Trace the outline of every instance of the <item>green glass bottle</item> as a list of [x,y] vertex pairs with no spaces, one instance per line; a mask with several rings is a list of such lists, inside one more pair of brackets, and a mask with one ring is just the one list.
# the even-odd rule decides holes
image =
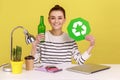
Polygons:
[[[44,23],[44,16],[40,16],[40,24],[38,26],[38,34],[41,34],[45,35],[46,27]],[[39,42],[45,42],[45,39],[43,39]]]

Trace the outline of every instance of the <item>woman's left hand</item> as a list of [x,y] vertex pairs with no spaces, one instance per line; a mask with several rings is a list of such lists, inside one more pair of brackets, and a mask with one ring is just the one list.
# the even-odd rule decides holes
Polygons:
[[85,37],[85,41],[86,40],[90,42],[90,46],[94,46],[95,44],[95,38],[94,37],[90,35],[86,35]]

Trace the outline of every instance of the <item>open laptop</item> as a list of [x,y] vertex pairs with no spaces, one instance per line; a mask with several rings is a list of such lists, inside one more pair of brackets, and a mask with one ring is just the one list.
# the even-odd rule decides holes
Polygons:
[[109,69],[111,67],[109,66],[97,64],[82,64],[84,65],[79,65],[68,68],[66,69],[70,71],[78,72],[86,74],[90,74],[104,70]]

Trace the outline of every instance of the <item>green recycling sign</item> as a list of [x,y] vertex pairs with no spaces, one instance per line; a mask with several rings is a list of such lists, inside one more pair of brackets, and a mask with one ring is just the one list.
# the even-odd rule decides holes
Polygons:
[[77,41],[84,40],[86,35],[88,35],[90,32],[91,31],[90,26],[88,22],[89,21],[87,21],[82,18],[78,18],[71,20],[67,28],[68,33],[70,37]]

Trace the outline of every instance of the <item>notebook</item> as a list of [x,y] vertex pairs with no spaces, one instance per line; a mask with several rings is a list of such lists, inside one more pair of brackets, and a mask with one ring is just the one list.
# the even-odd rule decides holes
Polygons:
[[86,74],[90,74],[104,70],[109,69],[111,67],[109,66],[97,64],[82,64],[84,65],[79,65],[68,68],[66,69],[70,71],[78,72]]

